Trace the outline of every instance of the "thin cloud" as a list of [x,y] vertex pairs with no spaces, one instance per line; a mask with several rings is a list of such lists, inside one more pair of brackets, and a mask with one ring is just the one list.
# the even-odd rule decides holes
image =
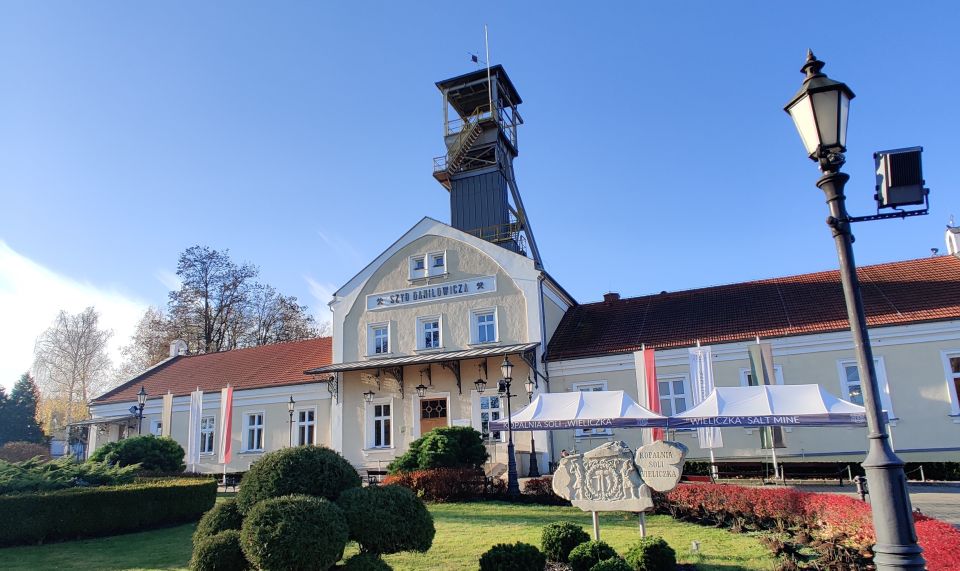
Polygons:
[[307,282],[311,296],[314,298],[313,306],[318,323],[332,322],[332,313],[329,309],[328,303],[333,299],[333,295],[337,288],[334,284],[328,282],[321,283],[309,276],[304,276],[304,280]]
[[351,262],[362,265],[366,263],[365,256],[354,247],[350,241],[341,238],[335,235],[329,235],[317,229],[317,234],[330,250]]
[[3,325],[0,329],[0,385],[10,388],[22,374],[32,368],[34,346],[37,338],[52,322],[61,309],[74,313],[82,311],[85,307],[94,306],[99,313],[102,327],[114,331],[109,348],[111,358],[119,364],[121,346],[127,343],[148,304],[113,290],[78,281],[55,272],[18,253],[0,239],[0,313],[3,317]]
[[154,277],[170,291],[178,291],[182,285],[182,281],[179,276],[175,273],[165,269],[159,269],[154,272]]

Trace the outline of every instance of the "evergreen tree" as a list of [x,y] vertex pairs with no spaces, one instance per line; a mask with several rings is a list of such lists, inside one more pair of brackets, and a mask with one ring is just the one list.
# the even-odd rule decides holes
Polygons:
[[37,410],[39,398],[39,390],[33,377],[28,373],[24,373],[14,386],[7,402],[4,416],[10,424],[7,437],[9,441],[21,441],[43,443],[45,438],[41,427],[37,420]]
[[9,441],[9,435],[11,431],[11,423],[8,415],[9,411],[9,399],[3,386],[0,384],[0,446]]

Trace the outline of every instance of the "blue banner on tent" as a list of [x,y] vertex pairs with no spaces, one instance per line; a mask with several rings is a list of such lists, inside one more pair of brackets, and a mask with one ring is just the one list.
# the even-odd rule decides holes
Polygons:
[[752,416],[729,416],[694,418],[681,418],[673,417],[669,418],[669,428],[691,428],[739,426],[743,427],[764,426],[813,426],[866,425],[866,414],[854,413],[834,413],[832,414],[776,415]]

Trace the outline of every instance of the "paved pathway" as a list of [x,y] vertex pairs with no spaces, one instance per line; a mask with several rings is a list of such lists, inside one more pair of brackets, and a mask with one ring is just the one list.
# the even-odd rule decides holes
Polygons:
[[[913,508],[918,509],[924,514],[948,522],[956,527],[960,527],[960,486],[914,485],[909,485],[908,488]],[[838,493],[858,498],[854,486],[812,486],[804,485],[797,488],[803,490],[830,493]]]

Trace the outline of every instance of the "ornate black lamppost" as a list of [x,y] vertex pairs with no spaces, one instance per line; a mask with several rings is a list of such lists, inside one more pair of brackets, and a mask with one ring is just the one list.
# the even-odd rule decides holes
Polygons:
[[809,52],[802,70],[806,77],[800,90],[784,108],[796,125],[810,158],[818,163],[823,175],[816,184],[824,192],[830,213],[827,223],[835,240],[840,266],[840,273],[850,326],[853,337],[865,408],[868,432],[868,451],[863,465],[870,488],[873,520],[876,534],[875,561],[878,569],[923,569],[925,565],[917,541],[902,462],[895,454],[890,445],[886,428],[887,422],[881,407],[880,395],[852,247],[851,218],[846,211],[844,187],[850,176],[839,171],[845,162],[844,158],[849,104],[854,95],[848,86],[830,79],[820,71],[825,64]]
[[513,366],[506,355],[501,366],[502,377],[499,383],[499,391],[507,401],[507,417],[508,439],[507,451],[508,455],[508,483],[507,492],[509,496],[516,496],[520,494],[516,462],[512,428],[512,418],[511,397],[515,396],[510,393]]
[[138,425],[138,435],[142,434],[142,427],[143,415],[146,401],[147,397],[147,393],[144,386],[141,386],[141,388],[137,395],[138,403],[137,409]]
[[[538,465],[535,446],[535,433],[531,430],[530,455],[528,478],[540,477],[539,467]],[[532,403],[532,399],[535,387],[534,383],[528,375],[528,379],[525,384],[525,388],[528,395],[528,402]]]
[[288,403],[289,425],[289,446],[292,447],[293,445],[293,420],[295,404],[295,401],[292,395],[290,395]]

